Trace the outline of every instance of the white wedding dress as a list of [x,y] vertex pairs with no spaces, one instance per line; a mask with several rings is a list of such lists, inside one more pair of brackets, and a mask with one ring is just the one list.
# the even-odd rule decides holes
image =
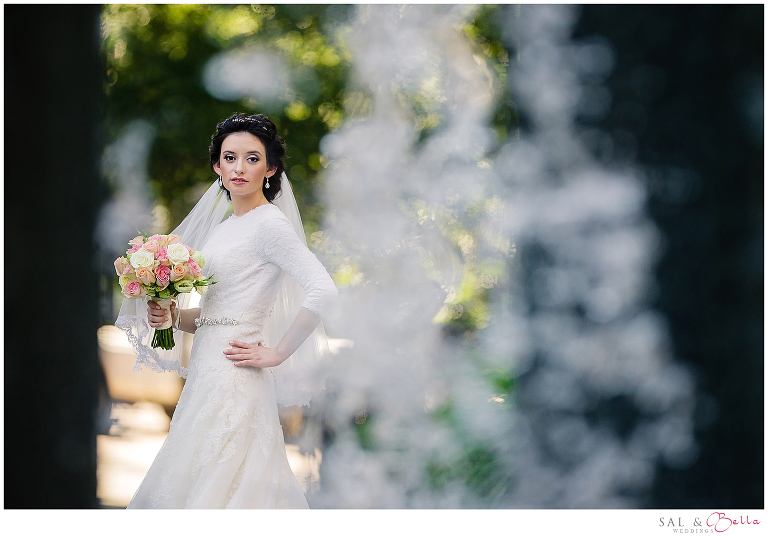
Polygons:
[[203,325],[196,329],[187,379],[171,422],[170,430],[165,442],[128,508],[308,508],[304,494],[288,463],[276,402],[274,376],[271,369],[236,366],[222,354],[233,338],[254,344],[263,340],[263,328],[276,297],[282,270],[286,271],[307,293],[303,306],[319,314],[337,294],[334,284],[324,267],[299,239],[291,223],[277,207],[267,203],[239,216],[232,216],[217,226],[201,251],[206,258],[205,274],[217,281],[202,298],[200,316],[210,319],[236,319],[238,325]]

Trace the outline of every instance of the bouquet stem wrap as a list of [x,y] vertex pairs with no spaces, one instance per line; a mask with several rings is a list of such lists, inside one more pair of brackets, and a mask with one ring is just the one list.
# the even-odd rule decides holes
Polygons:
[[154,298],[151,300],[155,302],[162,308],[168,310],[169,316],[167,321],[163,323],[160,327],[156,328],[152,343],[152,348],[161,348],[165,350],[171,350],[175,345],[172,326],[173,320],[172,314],[170,309],[171,305],[175,303],[175,298]]

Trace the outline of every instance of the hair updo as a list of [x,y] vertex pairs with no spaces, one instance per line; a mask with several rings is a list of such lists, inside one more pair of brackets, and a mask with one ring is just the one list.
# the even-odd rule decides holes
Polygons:
[[[284,170],[283,158],[286,152],[283,140],[277,133],[277,128],[271,120],[262,114],[248,115],[241,113],[236,113],[216,125],[216,131],[212,137],[209,149],[211,169],[215,172],[213,166],[219,162],[222,144],[225,138],[231,134],[241,132],[247,132],[257,137],[263,143],[266,153],[267,168],[276,167],[276,171],[269,179],[269,188],[262,186],[263,193],[268,201],[272,202],[281,192],[281,177]],[[221,188],[227,193],[227,197],[231,200],[230,192],[221,184]]]

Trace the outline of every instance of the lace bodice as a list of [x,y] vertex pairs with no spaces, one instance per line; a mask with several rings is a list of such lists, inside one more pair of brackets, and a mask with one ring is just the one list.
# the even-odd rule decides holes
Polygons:
[[320,315],[337,294],[333,281],[315,255],[302,243],[290,222],[277,206],[266,204],[253,209],[242,216],[232,216],[217,226],[201,250],[206,259],[205,274],[212,275],[216,284],[210,286],[206,295],[201,299],[201,317],[218,318],[234,318],[240,321],[240,329],[258,337],[274,303],[283,270],[288,273],[307,293],[302,306]]

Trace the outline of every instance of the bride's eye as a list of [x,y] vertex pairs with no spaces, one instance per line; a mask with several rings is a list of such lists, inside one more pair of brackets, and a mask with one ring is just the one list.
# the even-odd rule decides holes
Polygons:
[[226,155],[225,157],[224,155],[224,160],[227,161],[231,161],[231,159],[234,159],[234,156],[230,155]]
[[258,162],[258,158],[254,157],[250,157],[252,158],[249,158],[249,162],[254,163]]

